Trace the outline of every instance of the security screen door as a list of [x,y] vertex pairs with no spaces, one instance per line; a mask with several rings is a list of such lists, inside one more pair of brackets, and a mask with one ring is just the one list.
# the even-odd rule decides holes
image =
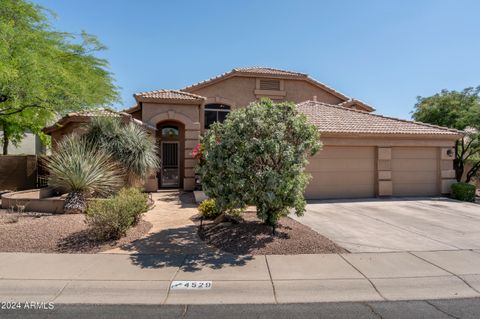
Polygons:
[[162,161],[161,174],[161,187],[179,187],[179,141],[161,141],[161,157]]

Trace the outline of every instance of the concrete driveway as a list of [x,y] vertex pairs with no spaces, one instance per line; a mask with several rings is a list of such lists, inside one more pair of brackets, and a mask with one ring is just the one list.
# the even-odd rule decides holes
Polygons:
[[382,200],[330,201],[310,202],[307,206],[307,210],[304,217],[293,217],[352,252],[422,251],[443,250],[480,249],[480,204],[460,202],[442,198],[410,199],[402,199]]

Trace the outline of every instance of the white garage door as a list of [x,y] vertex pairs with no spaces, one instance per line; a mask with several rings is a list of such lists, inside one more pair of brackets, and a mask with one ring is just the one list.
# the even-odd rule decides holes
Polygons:
[[408,148],[394,147],[392,150],[392,172],[393,196],[431,196],[439,194],[438,173],[438,148]]
[[312,179],[306,190],[306,198],[313,199],[344,198],[352,198],[373,197],[375,193],[375,164],[375,151],[373,147],[353,147],[325,146],[322,150],[310,159],[310,163],[306,170],[312,175]]

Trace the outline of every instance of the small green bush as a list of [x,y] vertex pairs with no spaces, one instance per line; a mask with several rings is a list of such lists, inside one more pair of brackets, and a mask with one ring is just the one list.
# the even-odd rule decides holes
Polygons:
[[100,240],[117,239],[125,235],[127,230],[138,222],[142,214],[148,210],[147,201],[147,195],[135,188],[123,188],[116,196],[106,199],[97,199],[90,202],[86,212],[86,221],[95,237]]
[[466,183],[456,183],[452,185],[451,190],[451,197],[455,199],[463,201],[474,202],[475,200],[475,196],[476,188],[474,185]]
[[202,216],[207,219],[214,219],[220,215],[221,211],[219,210],[215,199],[207,199],[203,201],[202,202],[198,208]]

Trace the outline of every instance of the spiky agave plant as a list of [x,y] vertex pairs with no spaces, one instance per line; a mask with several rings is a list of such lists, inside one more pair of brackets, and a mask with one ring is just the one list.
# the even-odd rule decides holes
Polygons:
[[47,166],[50,174],[49,185],[53,186],[68,192],[64,205],[64,209],[65,213],[81,213],[85,212],[87,204],[86,198],[90,196],[98,196],[102,197],[107,196],[117,191],[123,185],[123,180],[121,172],[116,164],[107,153],[102,150],[93,147],[82,137],[75,135],[68,135],[61,140],[50,157],[46,159]]
[[155,140],[140,126],[132,122],[125,124],[117,117],[97,117],[91,121],[84,136],[90,144],[95,145],[99,148],[104,150],[110,154],[114,160],[118,162],[123,169],[125,175],[130,186],[137,186],[143,180],[153,171],[159,168],[159,162]]

